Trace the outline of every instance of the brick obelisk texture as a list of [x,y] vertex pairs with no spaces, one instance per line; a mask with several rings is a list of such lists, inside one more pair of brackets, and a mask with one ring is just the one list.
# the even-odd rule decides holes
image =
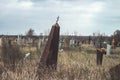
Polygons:
[[40,68],[45,67],[55,69],[57,68],[57,64],[58,52],[59,38],[60,27],[58,23],[56,22],[52,27],[49,35],[48,40],[46,44],[43,52],[40,60],[39,67]]

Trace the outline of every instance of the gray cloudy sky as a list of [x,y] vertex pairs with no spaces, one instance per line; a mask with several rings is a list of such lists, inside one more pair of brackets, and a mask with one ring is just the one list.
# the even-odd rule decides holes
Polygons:
[[30,28],[34,29],[36,34],[44,33],[48,32],[48,31],[55,22],[58,15],[60,16],[59,25],[60,23],[61,29],[61,34],[72,34],[76,31],[78,35],[92,35],[93,32],[97,32],[104,33],[104,31],[107,35],[111,35],[116,29],[120,29],[120,0],[0,0],[0,34],[25,34]]

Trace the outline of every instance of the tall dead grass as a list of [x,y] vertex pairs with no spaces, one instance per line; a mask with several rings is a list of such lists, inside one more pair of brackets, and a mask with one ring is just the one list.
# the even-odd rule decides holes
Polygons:
[[[27,60],[24,62],[20,64],[22,64],[22,68],[20,71],[20,66],[18,66],[15,72],[8,70],[7,71],[2,73],[1,78],[1,80],[107,80],[111,80],[111,75],[109,71],[111,68],[119,64],[120,64],[120,56],[119,54],[117,58],[115,58],[104,55],[103,62],[102,66],[97,66],[96,63],[96,55],[95,53],[91,54],[90,55],[88,51],[82,50],[84,51],[64,51],[60,53],[59,53],[58,57],[58,61],[57,70],[55,71],[45,69],[41,70],[41,77],[38,79],[38,78],[37,74],[36,74],[39,61],[39,57],[36,57],[31,60],[32,61]],[[36,53],[33,55],[37,55]],[[116,78],[116,79],[120,80],[117,78]],[[89,48],[88,46],[87,48]]]
[[23,56],[18,45],[12,45],[10,41],[11,40],[9,40],[5,38],[4,37],[2,41],[1,54],[1,60],[3,63],[5,68],[9,69],[13,71],[15,71],[15,69],[18,62],[19,64],[19,62],[22,58]]

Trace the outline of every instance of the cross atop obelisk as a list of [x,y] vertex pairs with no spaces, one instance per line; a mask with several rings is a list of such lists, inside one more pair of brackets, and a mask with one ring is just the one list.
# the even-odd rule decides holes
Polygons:
[[56,22],[57,24],[59,20],[59,16],[58,15]]

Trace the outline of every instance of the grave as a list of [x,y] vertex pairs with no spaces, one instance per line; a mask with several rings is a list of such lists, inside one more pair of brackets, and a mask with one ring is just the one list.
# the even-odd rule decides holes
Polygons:
[[102,49],[97,49],[97,57],[96,55],[97,61],[96,60],[97,64],[98,65],[102,65],[103,58],[103,54],[105,54],[105,51],[101,48]]
[[17,44],[20,45],[22,45],[20,43],[21,39],[20,35],[18,35],[17,38]]
[[56,24],[52,26],[48,39],[48,40],[46,44],[43,52],[40,60],[39,67],[38,66],[39,70],[41,68],[47,67],[45,68],[51,68],[56,70],[57,66],[57,60],[58,54],[59,40],[59,35],[60,27],[58,23],[56,23]]
[[40,50],[42,43],[42,41],[39,37],[38,46],[38,50]]
[[0,38],[0,48],[2,45],[2,38]]
[[71,39],[70,42],[69,46],[70,44],[70,47],[74,47],[75,43],[74,39]]
[[115,39],[113,37],[112,42],[112,47],[114,50],[115,46]]
[[106,53],[108,55],[110,55],[111,47],[111,45],[107,44],[107,48]]

